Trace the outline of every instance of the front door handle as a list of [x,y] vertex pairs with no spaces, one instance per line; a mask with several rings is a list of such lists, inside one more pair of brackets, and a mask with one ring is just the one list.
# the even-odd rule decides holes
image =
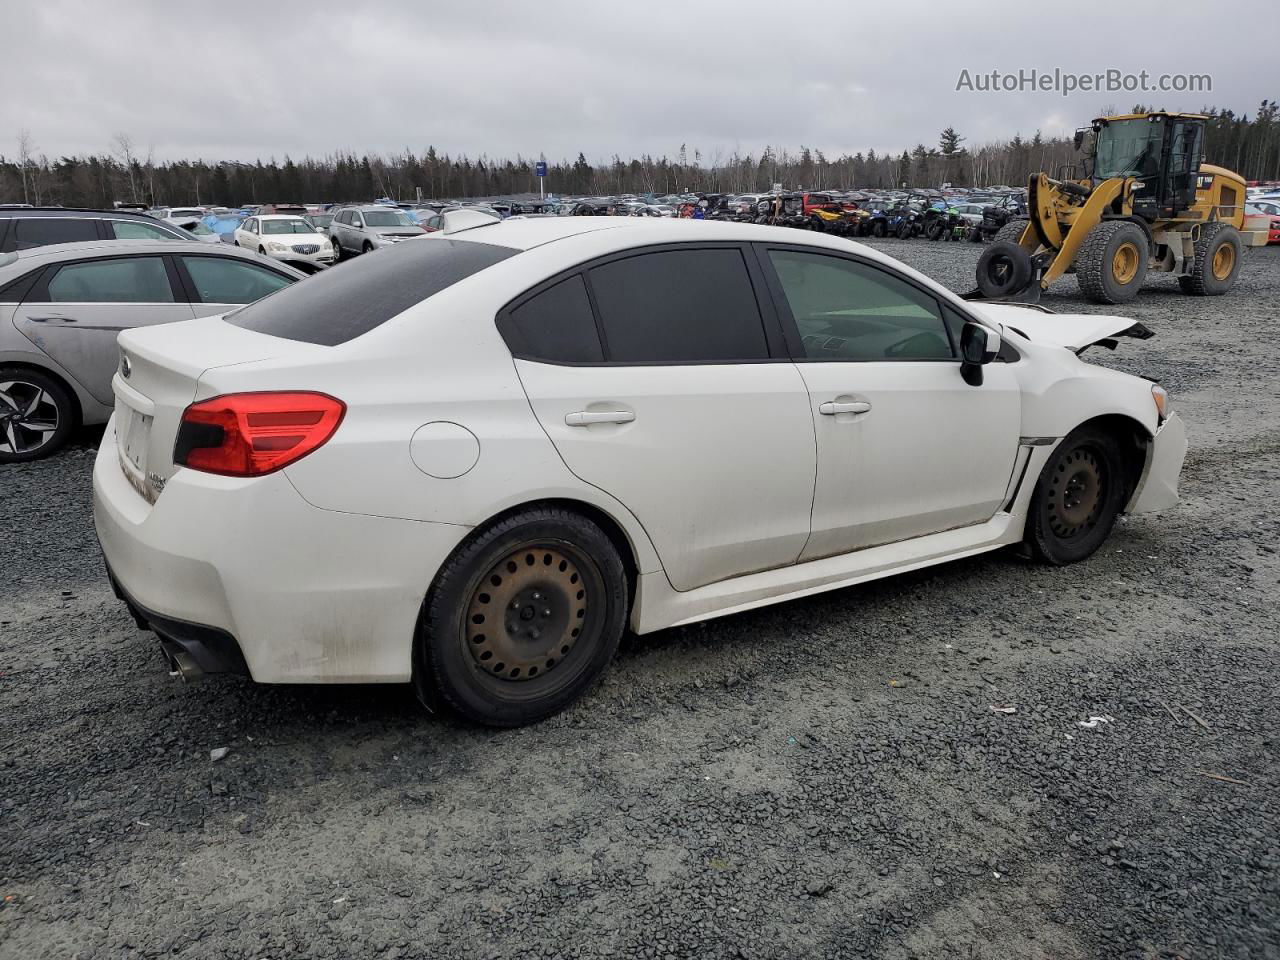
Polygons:
[[565,417],[565,422],[567,426],[585,427],[592,424],[605,423],[627,423],[635,420],[635,412],[624,410],[616,410],[614,411],[581,411],[569,413]]
[[819,404],[819,412],[824,415],[832,416],[845,413],[856,414],[868,413],[871,409],[871,403],[864,401],[829,401]]
[[75,318],[59,315],[48,315],[46,316],[33,316],[27,317],[28,321],[39,323],[72,323],[76,322]]

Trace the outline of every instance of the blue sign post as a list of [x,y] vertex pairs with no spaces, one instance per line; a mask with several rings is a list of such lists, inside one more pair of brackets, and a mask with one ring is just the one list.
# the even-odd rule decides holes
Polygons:
[[541,159],[535,163],[535,173],[539,180],[540,194],[541,199],[545,199],[545,179],[547,175],[548,167],[547,163],[545,159]]

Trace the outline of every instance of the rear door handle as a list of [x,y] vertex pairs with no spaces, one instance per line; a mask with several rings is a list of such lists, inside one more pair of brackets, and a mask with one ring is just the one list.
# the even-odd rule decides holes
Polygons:
[[870,412],[871,404],[865,401],[828,401],[819,404],[819,413],[831,416],[844,413],[859,414]]
[[48,315],[46,316],[31,316],[27,318],[29,321],[37,323],[72,323],[76,322],[76,318],[58,315]]
[[565,423],[569,426],[583,427],[599,423],[627,423],[635,420],[635,412],[622,410],[614,411],[581,411],[569,413],[565,417]]

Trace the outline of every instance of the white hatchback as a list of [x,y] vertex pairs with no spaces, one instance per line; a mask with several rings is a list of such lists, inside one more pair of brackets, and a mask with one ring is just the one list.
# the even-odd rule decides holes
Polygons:
[[610,218],[510,220],[397,246],[223,316],[122,333],[115,412],[94,469],[95,522],[115,588],[184,674],[239,670],[262,682],[414,682],[428,703],[441,700],[477,722],[511,726],[548,716],[576,699],[605,669],[626,626],[641,634],[1012,545],[1050,564],[1083,560],[1102,544],[1119,514],[1172,506],[1187,440],[1159,385],[1083,361],[1078,354],[1095,342],[1151,333],[1128,319],[969,303],[878,251],[822,234],[729,223]]

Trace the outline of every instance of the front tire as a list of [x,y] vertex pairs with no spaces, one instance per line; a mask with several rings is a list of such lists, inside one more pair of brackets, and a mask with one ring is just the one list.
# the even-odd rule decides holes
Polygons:
[[1080,289],[1086,298],[1095,303],[1116,304],[1127,302],[1135,298],[1142,286],[1148,269],[1149,247],[1146,235],[1138,225],[1130,221],[1117,220],[1098,223],[1088,233],[1076,259],[1077,281]]
[[76,423],[77,408],[70,394],[60,382],[40,371],[22,367],[0,366],[0,463],[25,462],[49,456],[66,443]]
[[452,708],[472,721],[489,726],[511,727],[532,723],[555,714],[582,696],[601,676],[614,655],[625,626],[628,602],[627,576],[616,547],[596,524],[576,513],[556,508],[537,508],[519,512],[496,523],[464,542],[441,568],[427,596],[417,640],[417,668]]
[[1129,494],[1122,452],[1115,437],[1095,427],[1083,426],[1070,433],[1054,451],[1039,477],[1030,502],[1025,542],[1034,557],[1049,564],[1062,565],[1086,559],[1098,549],[1110,534]]

